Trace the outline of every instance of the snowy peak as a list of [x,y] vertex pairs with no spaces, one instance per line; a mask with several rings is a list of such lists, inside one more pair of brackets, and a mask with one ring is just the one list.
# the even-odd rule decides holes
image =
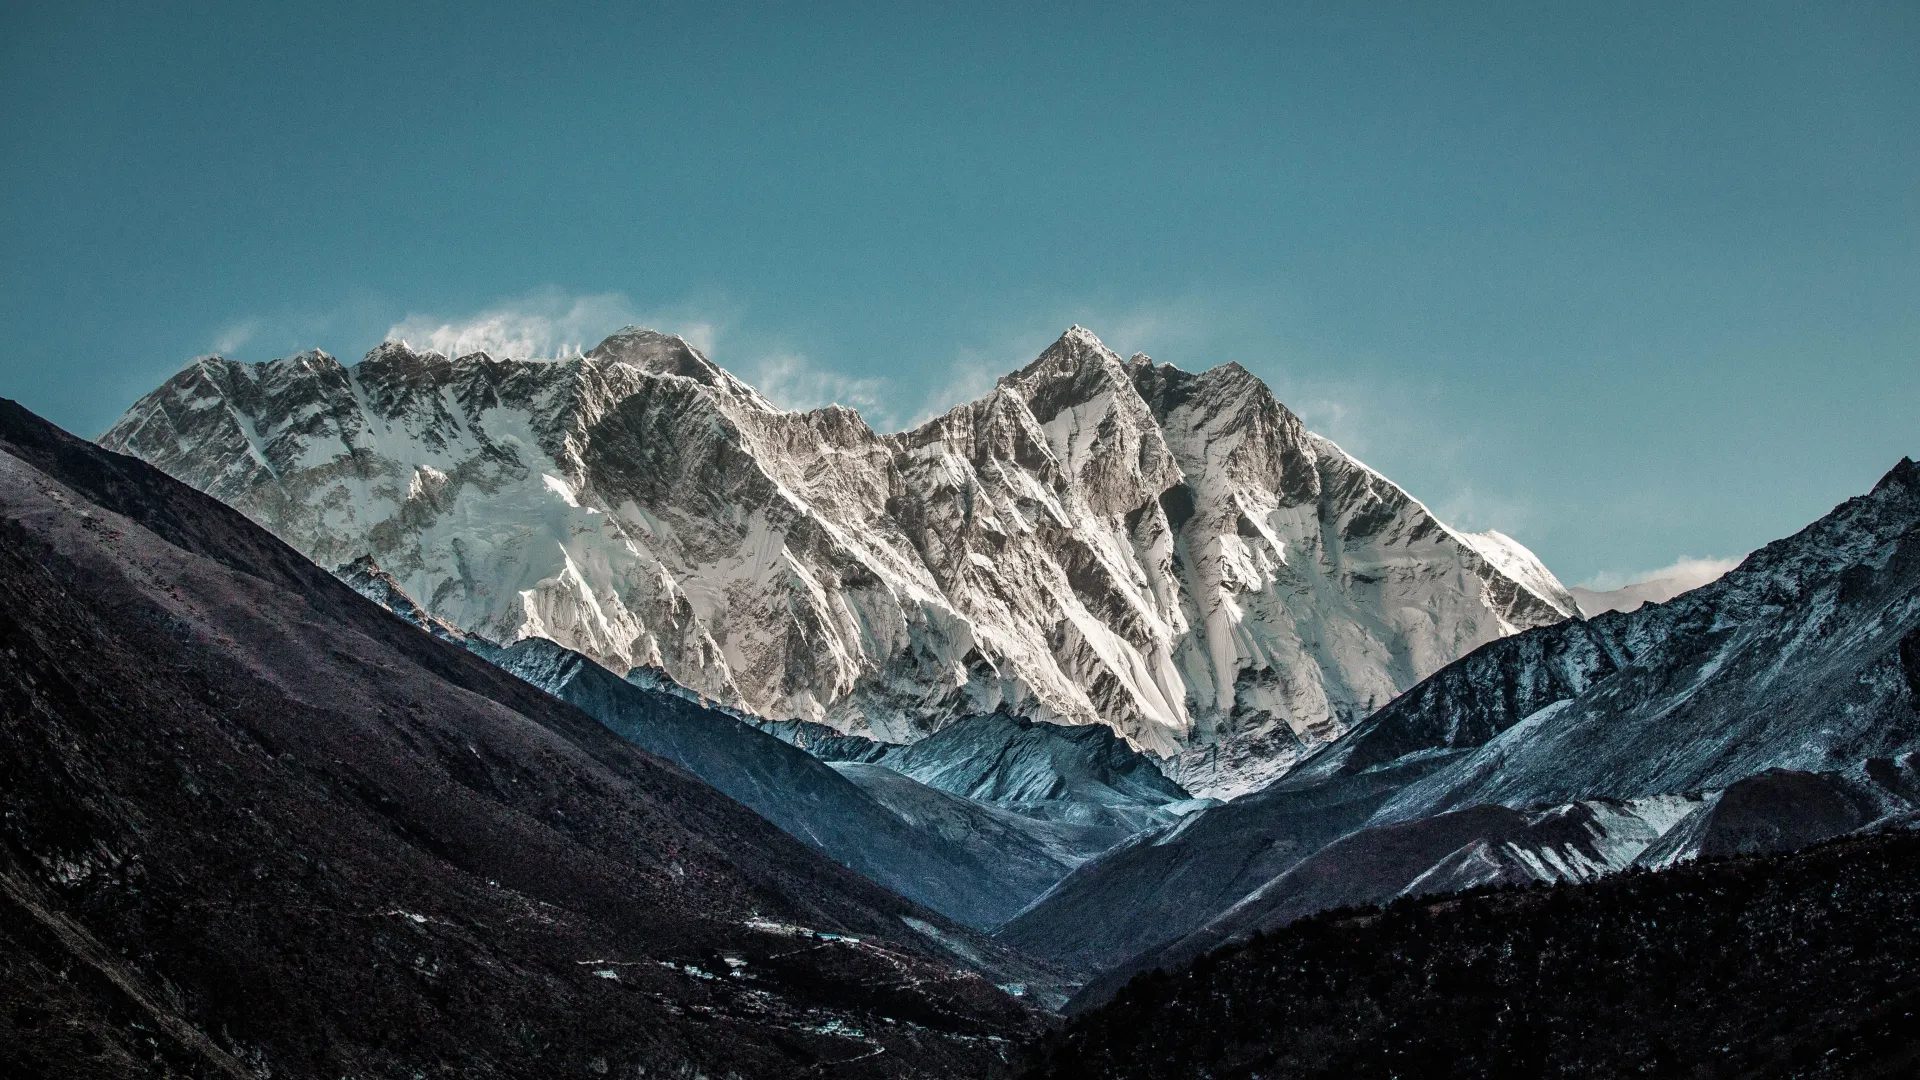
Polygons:
[[1091,511],[1104,516],[1119,515],[1143,505],[1182,477],[1150,410],[1132,386],[1124,363],[1089,330],[1074,326],[1023,370],[1002,378],[999,385],[1020,395],[1072,486],[1085,498]]
[[1195,476],[1212,475],[1234,485],[1250,485],[1275,493],[1282,505],[1295,506],[1318,499],[1319,487],[1315,454],[1302,421],[1275,398],[1267,386],[1237,363],[1224,364],[1195,375],[1169,365],[1155,365],[1141,355],[1131,369],[1134,385],[1164,431],[1184,470]]
[[318,352],[257,365],[200,360],[135,405],[102,439],[232,503],[325,566],[372,555],[432,617],[498,642],[544,636],[618,671],[655,665],[698,693],[763,716],[807,720],[896,741],[914,741],[956,717],[1005,709],[1030,719],[1109,726],[1198,795],[1247,791],[1478,643],[1561,618],[1550,575],[1517,546],[1462,539],[1401,490],[1308,431],[1250,371],[1231,363],[1196,375],[1117,354],[1077,326],[988,394],[910,432],[879,436],[850,408],[783,412],[679,337],[628,326],[582,356],[550,360],[441,355],[389,341],[349,368]]
[[645,372],[683,377],[716,389],[729,399],[756,410],[772,412],[779,411],[755,390],[709,360],[706,356],[680,336],[667,334],[630,324],[611,335],[584,355],[587,361],[616,361]]
[[[1118,355],[1109,349],[1090,331],[1076,325],[1067,331],[1026,367],[999,378],[998,385],[1019,390],[1032,405],[1035,416],[1043,422],[1051,419],[1062,404],[1082,403],[1126,381],[1125,368]],[[1034,403],[1041,398],[1051,399],[1045,404]]]
[[705,382],[712,382],[719,369],[682,338],[635,325],[628,325],[613,333],[584,355],[591,359],[621,361],[649,371],[682,375]]
[[1536,598],[1550,605],[1563,614],[1573,616],[1579,611],[1578,604],[1573,596],[1530,551],[1513,539],[1494,529],[1479,533],[1457,533],[1460,539],[1507,577],[1523,587]]

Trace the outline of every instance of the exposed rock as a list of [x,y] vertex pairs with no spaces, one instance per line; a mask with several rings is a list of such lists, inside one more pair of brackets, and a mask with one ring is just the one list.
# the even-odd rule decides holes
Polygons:
[[1663,604],[1541,628],[1489,643],[1431,677],[1263,790],[1132,841],[1086,863],[999,932],[1009,943],[1086,968],[1119,968],[1098,983],[1112,990],[1128,971],[1197,955],[1214,944],[1335,904],[1386,900],[1432,874],[1420,888],[1549,878],[1573,880],[1630,866],[1803,844],[1884,820],[1912,820],[1916,793],[1912,758],[1920,743],[1900,647],[1920,622],[1920,469],[1904,459],[1867,495],[1850,500],[1796,535],[1766,546],[1719,580]]
[[1453,659],[1492,639],[1575,615],[1574,599],[1517,543],[1451,531],[1404,492],[1306,429],[1256,378],[1232,364],[1197,375],[1117,356],[1078,326],[987,395],[909,432],[880,436],[847,408],[781,412],[680,339],[629,327],[582,357],[555,361],[446,358],[388,342],[350,368],[317,351],[256,366],[203,357],[139,402],[102,438],[237,507],[325,566],[371,554],[432,617],[495,642],[546,636],[616,671],[653,666],[698,695],[771,719],[815,722],[890,742],[912,742],[955,718],[1006,708],[1035,719],[1111,726],[1193,793],[1226,797],[1254,788]]

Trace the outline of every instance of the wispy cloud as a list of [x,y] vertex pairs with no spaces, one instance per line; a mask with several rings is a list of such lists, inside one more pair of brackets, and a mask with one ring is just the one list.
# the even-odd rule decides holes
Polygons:
[[499,357],[544,357],[577,355],[611,332],[640,319],[625,294],[614,292],[576,296],[548,288],[469,316],[453,319],[414,313],[387,329],[388,340],[404,341],[416,349],[429,349],[453,357],[482,350]]
[[[812,409],[836,402],[856,409],[880,427],[894,415],[891,379],[853,376],[815,362],[806,353],[754,335],[732,333],[740,312],[723,303],[704,306],[684,305],[643,311],[621,292],[574,295],[558,289],[543,289],[463,317],[411,314],[388,329],[385,337],[454,357],[481,350],[500,357],[562,357],[578,355],[624,325],[641,325],[680,336],[716,362],[730,369],[783,409]],[[726,355],[716,355],[724,343]]]
[[228,355],[238,350],[254,338],[262,330],[263,320],[256,318],[246,318],[229,323],[218,332],[213,343],[213,352],[223,355]]
[[235,359],[258,359],[289,355],[307,348],[350,349],[376,331],[379,325],[391,317],[391,306],[370,290],[348,286],[333,305],[245,313],[226,320],[208,335],[203,349]]
[[1738,565],[1740,559],[1720,558],[1698,558],[1683,556],[1671,564],[1656,569],[1624,572],[1601,572],[1579,586],[1597,592],[1608,592],[1632,585],[1657,581],[1672,581],[1675,594],[1697,588],[1717,579]]
[[890,413],[888,379],[854,376],[818,366],[801,353],[782,351],[769,354],[747,364],[739,374],[775,404],[787,409],[810,409],[832,404],[840,404],[856,409],[878,428]]

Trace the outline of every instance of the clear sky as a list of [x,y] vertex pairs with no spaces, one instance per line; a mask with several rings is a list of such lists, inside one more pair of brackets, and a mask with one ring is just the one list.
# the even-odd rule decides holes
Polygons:
[[1312,4],[854,5],[58,4],[0,0],[0,392],[87,436],[199,352],[257,360],[319,346],[351,360],[396,328],[414,340],[518,341],[543,351],[595,340],[629,320],[684,332],[788,406],[843,400],[896,427],[974,395],[1078,321],[1112,345],[1196,369],[1235,359],[1265,378],[1309,421],[1461,526],[1510,532],[1570,582],[1612,583],[1685,557],[1730,557],[1798,528],[1920,448],[1920,4],[1894,3]]

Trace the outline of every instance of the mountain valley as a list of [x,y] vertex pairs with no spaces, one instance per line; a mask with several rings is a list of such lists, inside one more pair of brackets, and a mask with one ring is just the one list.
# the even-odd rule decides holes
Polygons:
[[[15,984],[45,988],[78,961],[96,981],[17,1014],[94,1041],[81,1057],[168,1076],[203,1069],[398,1069],[402,1060],[463,1060],[476,1074],[539,1075],[548,1047],[571,1067],[730,1069],[742,1075],[1001,1075],[1030,1044],[1036,1075],[1156,1075],[1165,1061],[1232,1074],[1338,1075],[1373,1020],[1328,1021],[1328,1000],[1386,1016],[1429,992],[1329,989],[1318,1004],[1260,989],[1243,959],[1354,928],[1357,971],[1457,910],[1507,910],[1563,928],[1563,891],[1600,926],[1655,893],[1703,919],[1686,889],[1773,889],[1721,860],[1807,877],[1850,850],[1885,872],[1920,818],[1920,466],[1903,459],[1876,486],[1703,586],[1661,600],[1626,589],[1592,617],[1525,548],[1498,533],[1464,534],[1316,434],[1236,364],[1195,374],[1114,353],[1078,326],[986,396],[906,433],[879,435],[846,408],[783,412],[680,339],[630,327],[571,360],[451,359],[390,341],[350,368],[319,352],[252,366],[204,357],[135,405],[102,440],[185,483],[9,411],[7,522],[22,553],[9,570],[33,672],[14,683],[12,774],[38,803],[9,817]],[[260,1019],[229,996],[298,963],[416,1018],[404,1036],[332,1012],[342,1037]],[[189,711],[210,734],[109,767],[104,746],[152,739],[81,693],[36,706],[42,680],[134,686],[138,716]],[[1171,992],[1175,1012],[1212,993],[1264,1023],[1315,1024],[1299,1054],[1275,1039],[1236,1042],[1211,1018],[1190,1039],[1134,1017]],[[347,874],[392,893],[397,928],[434,943],[398,968],[393,935],[340,929]],[[206,879],[134,886],[131,852],[151,841]],[[1497,1001],[1517,983],[1470,958],[1445,978],[1465,1001]],[[242,902],[250,913],[159,948],[145,929]],[[613,1033],[630,1009],[672,1019],[638,1044]],[[1135,1063],[1083,1050],[1139,1037],[1166,1049]],[[1848,1030],[1882,1047],[1886,1018],[1855,1000]],[[468,1048],[414,1039],[420,1026],[491,1032]],[[478,996],[528,1009],[514,1043]],[[1679,1060],[1656,1031],[1618,1060]],[[268,917],[301,927],[299,943],[268,956]],[[580,1037],[547,1035],[569,1010],[600,1018]],[[142,1048],[121,1035],[141,1015],[170,1034]],[[71,838],[45,824],[76,806],[94,822]],[[592,970],[584,992],[564,979],[563,951]],[[1745,933],[1775,934],[1771,916],[1730,915]],[[255,951],[210,962],[228,932]],[[253,884],[226,880],[263,843]],[[326,821],[326,840],[297,838],[300,816]],[[436,971],[484,972],[458,993]],[[152,828],[150,804],[179,819],[173,833]],[[494,942],[476,927],[537,925]]]

